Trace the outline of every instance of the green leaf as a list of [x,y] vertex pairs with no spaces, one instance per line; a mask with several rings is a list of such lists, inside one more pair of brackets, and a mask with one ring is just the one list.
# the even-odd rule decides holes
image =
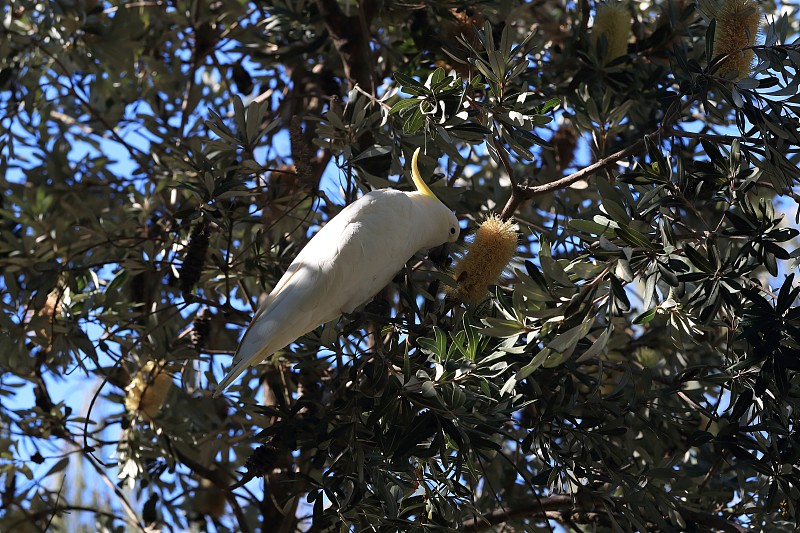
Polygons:
[[374,157],[377,157],[391,152],[392,148],[389,146],[381,146],[375,145],[360,153],[350,161],[355,162]]
[[422,95],[427,96],[432,94],[428,88],[415,79],[400,72],[396,72],[394,75],[395,80],[402,86],[404,92],[415,96]]
[[690,244],[686,244],[684,249],[689,259],[695,267],[706,273],[714,273],[716,270],[706,258]]
[[712,18],[709,23],[706,31],[705,40],[705,55],[707,63],[711,63],[712,59],[714,55],[713,45],[715,41],[716,19]]
[[540,263],[544,274],[554,281],[565,287],[571,287],[575,285],[570,279],[564,268],[561,267],[560,263],[548,255],[542,255],[540,258]]
[[419,107],[420,103],[424,100],[410,98],[408,99],[402,99],[396,102],[391,108],[389,112],[391,114],[395,114],[399,113],[404,110],[415,106]]
[[575,362],[580,363],[598,356],[605,351],[611,336],[611,329],[609,328],[604,330],[600,335],[584,353],[579,356]]
[[638,248],[655,249],[655,248],[648,238],[643,234],[627,226],[620,225],[616,230],[617,235],[623,240],[630,245]]
[[421,111],[418,107],[410,114],[408,118],[403,125],[403,133],[409,135],[415,133],[421,129],[424,123],[424,119]]
[[633,321],[634,324],[645,324],[651,321],[656,316],[658,312],[658,308],[653,308],[649,310],[642,313],[636,317]]
[[487,326],[479,329],[480,332],[485,335],[496,337],[510,337],[524,332],[525,328],[519,321],[488,317],[481,320]]
[[569,358],[573,353],[578,342],[587,335],[594,323],[594,319],[589,319],[559,335],[547,344],[547,348],[551,352],[541,366],[547,368],[552,368],[561,364]]

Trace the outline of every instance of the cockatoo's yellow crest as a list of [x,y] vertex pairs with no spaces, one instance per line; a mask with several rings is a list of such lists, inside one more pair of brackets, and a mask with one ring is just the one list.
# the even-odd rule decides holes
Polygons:
[[415,151],[412,158],[412,179],[418,191],[422,194],[439,200],[433,192],[427,185],[421,176],[418,167],[418,158],[420,151],[419,146]]

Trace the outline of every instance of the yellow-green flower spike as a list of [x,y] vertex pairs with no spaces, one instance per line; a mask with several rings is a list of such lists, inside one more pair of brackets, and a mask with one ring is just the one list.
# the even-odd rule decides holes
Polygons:
[[723,77],[731,73],[736,73],[734,80],[739,81],[750,73],[754,55],[753,49],[744,49],[754,45],[760,23],[760,13],[758,4],[752,0],[724,0],[719,7],[716,25],[713,50],[714,56],[729,54],[717,70],[717,74]]
[[476,303],[482,300],[488,292],[489,286],[495,283],[503,272],[515,253],[517,242],[517,233],[513,223],[509,221],[503,221],[498,215],[490,215],[477,230],[474,240],[469,246],[465,255],[455,266],[454,275],[458,287],[453,291],[457,297],[467,303]]
[[606,35],[607,47],[606,57],[600,59],[607,63],[627,53],[627,45],[632,33],[632,24],[631,15],[624,3],[620,2],[600,4],[597,8],[591,33],[591,40],[595,47],[602,35]]

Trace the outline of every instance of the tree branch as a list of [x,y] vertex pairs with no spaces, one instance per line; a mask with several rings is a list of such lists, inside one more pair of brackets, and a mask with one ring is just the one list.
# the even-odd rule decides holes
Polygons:
[[464,532],[467,533],[480,531],[494,525],[500,524],[516,518],[540,515],[550,511],[558,511],[573,507],[574,503],[572,497],[563,495],[556,495],[534,500],[525,505],[516,506],[512,508],[497,509],[480,517],[467,519],[463,523]]
[[[480,517],[467,519],[463,523],[463,529],[465,533],[474,533],[516,519],[539,517],[560,522],[599,522],[605,519],[605,512],[599,512],[595,510],[579,508],[571,496],[561,495],[555,495],[537,500],[533,500],[527,504],[497,509]],[[747,529],[736,523],[714,514],[700,512],[678,505],[677,510],[685,521],[727,533],[745,533]]]
[[680,506],[677,509],[686,522],[692,522],[699,525],[708,526],[713,529],[727,533],[745,533],[748,529],[734,522],[729,521],[722,517],[709,513],[704,513],[696,511]]
[[661,128],[627,147],[580,170],[563,178],[545,184],[533,186],[523,186],[515,185],[512,178],[512,194],[500,215],[504,220],[510,218],[519,206],[525,201],[535,196],[556,190],[563,189],[604,169],[616,163],[622,159],[639,153],[645,146],[645,139],[661,135]]
[[249,533],[249,529],[247,519],[236,498],[236,494],[228,489],[228,481],[232,476],[230,472],[216,467],[209,468],[196,461],[181,450],[179,446],[175,446],[174,449],[179,460],[194,472],[210,481],[218,488],[224,492],[226,499],[230,505],[236,517],[239,528],[243,533]]
[[358,16],[345,16],[336,0],[316,0],[316,4],[323,19],[327,30],[335,47],[341,58],[345,74],[352,84],[367,88],[371,93],[374,89],[372,78],[372,63],[369,51],[369,36],[363,31],[364,25]]

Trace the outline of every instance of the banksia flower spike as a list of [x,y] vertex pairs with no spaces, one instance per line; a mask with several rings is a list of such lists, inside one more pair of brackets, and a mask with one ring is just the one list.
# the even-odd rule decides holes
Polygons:
[[600,4],[597,8],[591,33],[591,40],[596,50],[601,36],[606,35],[607,49],[605,57],[600,58],[605,64],[621,56],[626,54],[628,42],[632,34],[632,24],[631,15],[624,3],[619,2]]
[[484,298],[490,285],[496,282],[514,255],[517,243],[517,233],[512,222],[502,220],[498,215],[491,215],[479,226],[472,243],[468,246],[465,256],[455,265],[454,274],[457,285],[454,293],[458,298],[467,303],[476,303]]
[[148,361],[131,381],[126,390],[125,406],[128,412],[134,416],[140,413],[147,419],[151,420],[157,416],[163,405],[173,383],[171,377],[164,369],[162,365],[153,361]]
[[717,75],[724,76],[736,72],[734,79],[738,81],[747,76],[750,72],[754,54],[753,50],[748,48],[754,45],[760,23],[760,13],[758,4],[753,0],[724,0],[720,3],[717,13],[713,52],[714,56],[727,55],[717,71]]

